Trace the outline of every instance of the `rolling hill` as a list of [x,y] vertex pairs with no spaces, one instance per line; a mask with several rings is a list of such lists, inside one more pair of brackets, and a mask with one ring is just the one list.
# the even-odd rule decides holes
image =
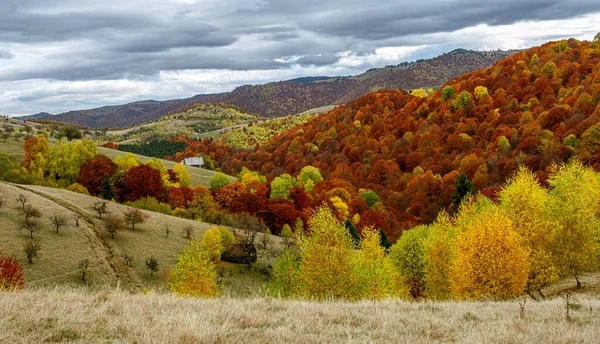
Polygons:
[[155,140],[165,139],[177,136],[186,136],[191,138],[195,138],[212,131],[216,131],[224,128],[246,124],[252,122],[256,122],[264,118],[243,112],[241,109],[226,104],[218,103],[196,103],[179,110],[177,113],[163,116],[151,122],[145,123],[126,129],[120,130],[108,131],[104,136],[95,138],[100,141],[109,141],[121,144],[137,144],[146,143]]
[[180,108],[185,108],[196,102],[217,102],[230,104],[241,108],[250,113],[259,114],[266,117],[280,117],[304,112],[311,109],[334,104],[341,104],[360,96],[374,89],[387,88],[409,89],[440,86],[450,79],[466,72],[488,67],[500,59],[515,53],[515,51],[504,52],[500,51],[482,52],[459,49],[435,58],[374,69],[354,77],[309,77],[257,85],[246,85],[238,87],[231,91],[219,94],[199,95],[190,98],[165,101],[143,101],[117,106],[109,106],[88,110],[73,111],[44,118],[62,122],[70,122],[93,128],[116,128],[130,126],[154,120],[166,114],[180,112]]

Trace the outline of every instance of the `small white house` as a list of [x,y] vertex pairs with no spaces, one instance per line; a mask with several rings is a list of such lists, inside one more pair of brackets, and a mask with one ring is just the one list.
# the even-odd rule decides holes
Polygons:
[[185,158],[182,163],[189,166],[203,168],[204,166],[204,161],[202,157],[195,157],[191,158]]

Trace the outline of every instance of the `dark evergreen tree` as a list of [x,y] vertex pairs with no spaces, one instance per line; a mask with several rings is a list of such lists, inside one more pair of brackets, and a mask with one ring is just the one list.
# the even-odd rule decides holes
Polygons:
[[112,200],[115,196],[112,184],[109,178],[105,178],[102,183],[101,196],[103,199],[108,200]]
[[386,249],[388,249],[392,246],[392,242],[389,239],[386,232],[382,229],[380,229],[380,245]]
[[348,219],[344,222],[345,226],[348,230],[353,240],[355,247],[358,247],[360,243],[360,237],[354,224]]
[[458,176],[457,181],[455,185],[456,189],[451,196],[452,203],[455,205],[459,205],[466,196],[474,193],[473,182],[469,180],[466,174],[463,173]]

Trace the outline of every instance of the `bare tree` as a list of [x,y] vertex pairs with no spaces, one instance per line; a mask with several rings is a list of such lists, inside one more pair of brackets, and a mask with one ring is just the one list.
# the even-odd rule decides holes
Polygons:
[[124,252],[123,257],[128,267],[129,266],[133,266],[134,262],[134,256]]
[[58,234],[61,227],[66,227],[67,225],[67,221],[65,216],[64,215],[55,213],[55,214],[50,217],[50,219],[52,224],[56,229],[56,233]]
[[40,211],[36,208],[29,204],[25,204],[24,208],[21,211],[24,217],[22,221],[21,226],[18,230],[24,229],[28,231],[31,239],[33,239],[33,235],[40,230],[40,225],[38,220],[41,216]]
[[0,196],[0,208],[1,208],[3,207],[5,203],[5,199],[4,198]]
[[91,207],[92,210],[98,213],[98,217],[101,219],[102,219],[102,215],[107,214],[107,205],[106,201],[96,201]]
[[135,230],[135,225],[144,223],[148,218],[148,216],[136,208],[130,208],[125,211],[124,216],[123,214],[125,223],[131,226],[132,230]]
[[22,210],[25,210],[25,205],[26,205],[28,201],[28,197],[22,194],[20,194],[16,199],[17,202],[21,204]]
[[82,275],[82,281],[86,282],[85,278],[89,268],[90,262],[89,258],[85,258],[87,259],[83,259],[78,262],[78,270]]
[[81,217],[81,215],[77,214],[73,214],[75,222],[76,227],[79,227],[79,220]]
[[184,227],[184,232],[185,236],[187,239],[191,240],[193,232],[194,232],[194,227],[190,225]]
[[235,237],[239,236],[242,240],[242,243],[248,247],[254,247],[258,233],[265,233],[267,229],[266,225],[262,223],[259,219],[254,216],[245,213],[241,213],[237,218],[235,222],[237,228],[242,230],[238,232],[235,228],[233,229]]
[[152,256],[148,258],[145,263],[148,269],[150,270],[151,276],[152,277],[154,272],[158,271],[159,270],[158,266],[159,266],[158,260]]
[[104,228],[111,236],[114,240],[116,232],[120,230],[123,226],[123,222],[121,218],[113,215],[110,215],[105,217],[104,222]]
[[30,239],[25,242],[23,249],[27,256],[29,264],[33,264],[33,258],[37,258],[39,255],[39,251],[41,250],[42,246],[39,240],[36,240]]

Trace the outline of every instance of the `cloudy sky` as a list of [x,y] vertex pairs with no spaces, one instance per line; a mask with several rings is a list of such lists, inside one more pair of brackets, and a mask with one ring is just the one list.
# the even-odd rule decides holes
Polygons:
[[395,1],[333,0],[101,0],[0,0],[0,114],[28,114],[44,111],[55,113],[139,100],[183,98],[197,94],[227,91],[244,84],[255,84],[313,75],[344,75],[357,74],[369,68],[435,56],[459,47],[470,49],[495,49],[524,48],[563,38],[591,39],[600,28],[600,2],[596,0],[506,0],[502,1],[446,0]]

